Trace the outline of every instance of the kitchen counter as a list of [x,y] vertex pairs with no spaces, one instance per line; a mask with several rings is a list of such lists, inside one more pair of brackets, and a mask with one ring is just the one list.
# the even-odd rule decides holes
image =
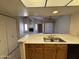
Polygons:
[[[63,48],[69,45],[68,44],[79,44],[79,37],[78,36],[72,35],[71,34],[52,34],[52,36],[55,35],[55,37],[58,37],[67,42],[44,42],[44,40],[43,39],[44,37],[48,37],[50,34],[30,34],[25,36],[17,41],[20,43],[19,45],[20,45],[21,59],[26,59],[26,54],[27,52],[26,51],[27,51],[26,46],[30,44],[30,45],[34,45],[35,44],[35,45],[39,45],[40,44],[40,45],[43,45],[44,44],[44,45],[50,46],[50,45],[53,46],[53,45],[56,45],[57,46],[59,45],[61,47],[63,46]],[[67,54],[67,49],[65,49]],[[65,53],[64,50],[63,50],[63,53]],[[33,46],[34,48],[35,46]],[[40,49],[38,48],[38,50]],[[60,55],[60,52],[59,55]],[[52,45],[51,44],[52,44]],[[40,46],[39,47],[40,47]],[[58,48],[59,49],[59,48]],[[26,52],[26,53],[25,52]],[[63,54],[64,55],[64,54]]]
[[74,35],[68,34],[52,34],[53,35],[51,36],[56,35],[56,37],[58,37],[64,40],[65,41],[67,42],[44,42],[43,38],[49,36],[51,34],[49,34],[31,34],[27,35],[19,40],[17,41],[25,44],[79,44],[79,37]]

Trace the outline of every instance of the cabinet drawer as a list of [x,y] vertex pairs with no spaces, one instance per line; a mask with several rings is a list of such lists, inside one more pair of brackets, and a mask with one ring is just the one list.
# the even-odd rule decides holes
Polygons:
[[32,48],[42,48],[44,46],[41,44],[33,44],[29,46]]
[[48,44],[44,45],[44,48],[52,48],[56,49],[56,45],[49,44],[47,45]]
[[67,49],[67,45],[57,45],[57,49]]
[[31,48],[42,48],[44,46],[41,44],[29,44],[24,47]]

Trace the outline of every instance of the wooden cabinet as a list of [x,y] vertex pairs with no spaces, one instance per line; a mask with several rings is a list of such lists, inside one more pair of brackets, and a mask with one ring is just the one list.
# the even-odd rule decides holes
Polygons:
[[56,59],[56,46],[54,45],[45,45],[44,48],[44,59]]
[[42,44],[44,45],[40,44],[39,45],[35,44],[33,45],[31,44],[27,45],[26,43],[25,48],[26,53],[25,51],[26,55],[26,59],[67,59],[67,45],[62,45],[48,44]]
[[67,59],[67,45],[57,45],[57,58],[55,59]]
[[[35,48],[31,49],[32,51],[32,58],[30,59],[43,59],[43,53],[41,52],[43,52],[42,48]],[[39,58],[39,56],[40,56],[40,57]]]
[[[42,45],[29,45],[27,46],[26,44],[26,59],[43,59],[43,50]],[[40,56],[40,57],[39,58],[39,56]]]

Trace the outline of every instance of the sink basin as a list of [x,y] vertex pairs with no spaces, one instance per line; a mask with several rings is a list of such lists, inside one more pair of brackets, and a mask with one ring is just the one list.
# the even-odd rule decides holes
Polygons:
[[44,38],[44,42],[67,42],[62,39],[58,37],[54,37],[56,38],[49,38],[51,39],[47,38]]

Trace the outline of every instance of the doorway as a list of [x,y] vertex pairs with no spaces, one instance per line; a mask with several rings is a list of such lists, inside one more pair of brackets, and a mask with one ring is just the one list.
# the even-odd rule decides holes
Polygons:
[[38,33],[42,33],[42,24],[38,24]]

